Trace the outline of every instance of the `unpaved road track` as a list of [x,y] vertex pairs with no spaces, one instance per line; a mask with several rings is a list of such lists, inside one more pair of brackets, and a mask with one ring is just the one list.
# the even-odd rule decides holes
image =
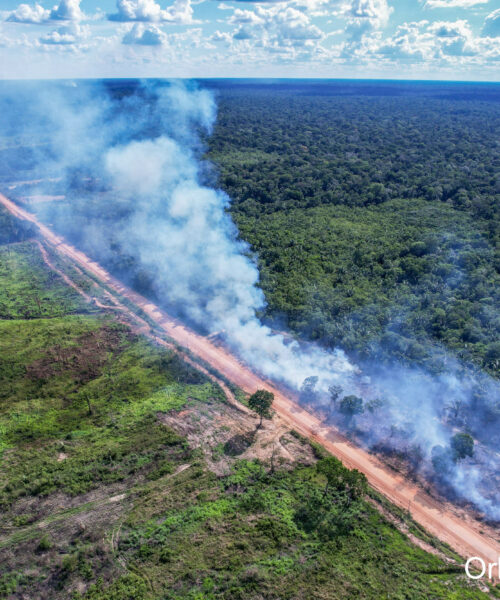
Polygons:
[[487,562],[497,562],[500,556],[500,543],[491,535],[481,532],[485,527],[471,519],[464,520],[447,506],[443,506],[420,488],[390,470],[377,458],[346,440],[335,428],[323,425],[317,417],[301,408],[291,394],[286,395],[271,383],[253,372],[226,349],[216,346],[212,341],[198,334],[171,317],[148,300],[125,286],[83,253],[67,243],[63,238],[55,234],[32,214],[22,209],[0,193],[0,203],[12,214],[37,226],[42,236],[58,251],[91,273],[109,288],[126,298],[146,313],[169,337],[208,363],[223,375],[250,394],[259,388],[265,388],[274,393],[275,401],[273,406],[282,419],[292,428],[319,443],[349,467],[358,469],[365,474],[371,486],[404,510],[409,510],[413,518],[432,534],[450,546],[463,557],[481,557]]

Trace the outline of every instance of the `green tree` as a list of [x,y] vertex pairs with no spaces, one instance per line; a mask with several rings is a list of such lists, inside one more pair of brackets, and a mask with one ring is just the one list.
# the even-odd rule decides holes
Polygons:
[[87,406],[88,417],[89,416],[93,415],[92,400],[93,400],[92,395],[90,391],[84,389],[81,393],[81,397],[85,402]]
[[449,413],[450,418],[452,422],[456,422],[458,420],[463,407],[463,401],[459,396],[458,398],[454,398],[450,400],[446,407]]
[[486,350],[486,361],[493,366],[497,366],[500,361],[500,341],[496,341],[487,345]]
[[453,468],[453,464],[451,456],[450,450],[440,445],[437,445],[432,448],[431,453],[431,460],[435,471],[438,476],[442,477],[449,474]]
[[466,433],[457,433],[452,437],[451,442],[451,447],[453,454],[454,460],[456,461],[464,459],[467,457],[472,457],[474,452],[474,442],[473,437]]
[[300,389],[300,401],[304,403],[313,403],[316,398],[316,386],[319,380],[319,376],[309,376],[304,380]]
[[345,415],[348,419],[352,419],[356,415],[364,413],[363,401],[360,397],[353,395],[348,395],[341,400],[339,409],[341,413]]
[[270,409],[272,405],[274,398],[274,394],[266,390],[258,390],[250,396],[249,400],[249,404],[250,408],[256,412],[260,416],[259,429],[262,425],[263,416],[270,417]]
[[339,385],[330,385],[328,389],[330,396],[330,405],[331,409],[333,409],[338,401],[341,395],[343,390],[341,386]]
[[384,399],[380,398],[375,398],[366,403],[366,407],[370,413],[373,413],[382,408],[385,404],[385,403]]

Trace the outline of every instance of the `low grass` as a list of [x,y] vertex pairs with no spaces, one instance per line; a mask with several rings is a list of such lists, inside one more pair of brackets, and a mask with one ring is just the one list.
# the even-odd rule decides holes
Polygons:
[[93,312],[92,308],[63,281],[57,274],[46,268],[39,250],[34,242],[26,241],[18,244],[0,246],[0,279],[2,283],[0,290],[0,319],[29,319],[48,318],[82,312],[86,313]]
[[[2,362],[0,385],[0,425],[4,452],[3,471],[0,475],[0,503],[6,506],[16,498],[26,495],[47,495],[59,489],[70,494],[81,494],[100,484],[123,480],[127,476],[156,462],[161,456],[161,450],[177,441],[175,436],[156,421],[155,413],[180,408],[191,399],[204,401],[221,393],[205,377],[181,362],[173,352],[155,347],[133,334],[124,326],[106,318],[89,316],[69,316],[65,318],[0,322],[0,358]],[[53,461],[62,452],[66,458],[58,462]],[[45,361],[47,355],[54,360]]]

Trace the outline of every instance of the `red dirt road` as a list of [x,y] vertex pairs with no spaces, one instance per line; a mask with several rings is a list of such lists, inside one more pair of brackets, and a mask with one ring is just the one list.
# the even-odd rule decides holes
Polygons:
[[500,544],[493,536],[493,532],[481,533],[487,528],[471,518],[466,521],[447,506],[443,506],[420,488],[387,468],[383,463],[363,449],[349,442],[333,427],[323,425],[317,417],[301,408],[290,394],[286,395],[275,386],[252,371],[226,349],[217,346],[207,338],[198,334],[171,317],[148,300],[128,288],[114,278],[104,269],[39,222],[37,218],[0,194],[0,203],[12,214],[37,226],[45,240],[63,254],[91,273],[103,283],[139,307],[171,338],[208,363],[223,375],[250,394],[259,388],[265,388],[274,393],[275,401],[273,406],[278,414],[292,428],[319,443],[350,468],[356,468],[365,474],[371,486],[401,508],[410,511],[413,518],[432,534],[447,544],[463,557],[481,557],[488,563],[499,562]]

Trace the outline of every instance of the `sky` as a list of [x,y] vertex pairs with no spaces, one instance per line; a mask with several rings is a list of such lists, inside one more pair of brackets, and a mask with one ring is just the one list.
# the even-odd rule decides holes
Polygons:
[[127,77],[296,77],[421,79],[475,81],[500,81],[500,0],[208,0],[55,0],[40,0],[34,3],[21,3],[17,0],[0,0],[0,79],[34,78]]

